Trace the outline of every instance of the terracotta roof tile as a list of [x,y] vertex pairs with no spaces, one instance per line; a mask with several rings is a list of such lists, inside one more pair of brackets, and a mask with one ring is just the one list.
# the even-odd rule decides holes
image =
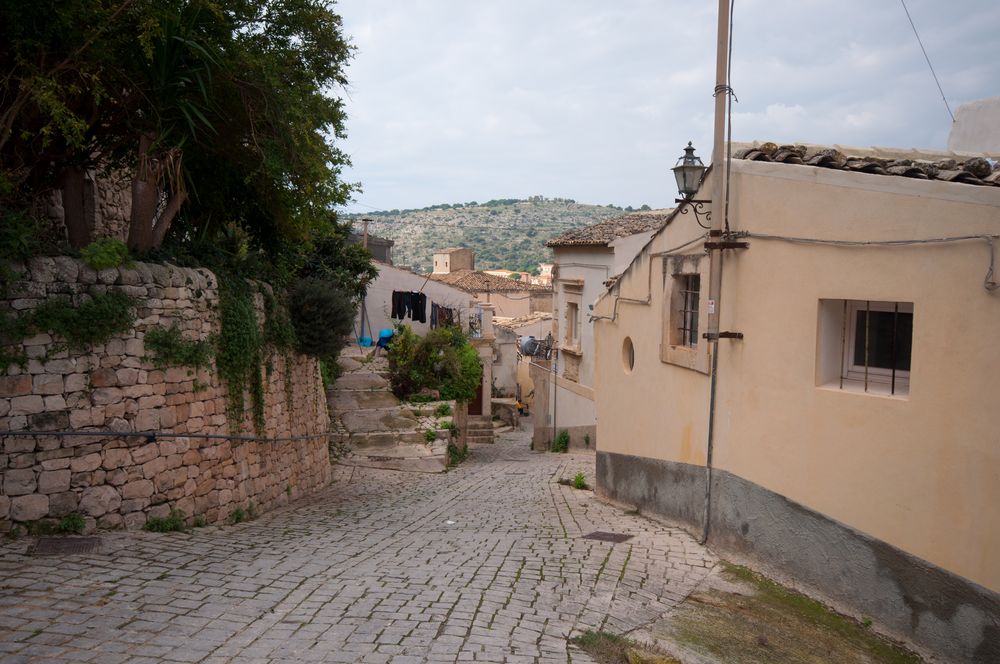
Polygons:
[[494,317],[493,321],[495,326],[510,330],[514,330],[520,327],[537,322],[552,319],[552,314],[545,312],[533,312],[532,314],[516,317]]
[[464,269],[442,274],[431,274],[430,279],[448,284],[470,293],[489,292],[551,292],[551,288],[544,286],[531,284],[523,281],[510,279],[493,275],[480,271]]
[[[1000,162],[992,162],[984,157],[970,156],[959,159],[947,156],[943,153],[925,153],[876,149],[857,150],[860,154],[846,154],[837,148],[824,146],[786,145],[779,146],[775,143],[765,142],[738,149],[733,155],[734,159],[808,165],[824,168],[928,180],[937,180],[984,186],[1000,186]],[[914,158],[903,156],[910,153]]]
[[546,246],[551,247],[588,245],[593,246],[604,246],[619,238],[646,232],[657,230],[665,224],[670,215],[671,210],[659,210],[655,211],[631,213],[626,215],[605,220],[595,224],[569,231],[546,242]]

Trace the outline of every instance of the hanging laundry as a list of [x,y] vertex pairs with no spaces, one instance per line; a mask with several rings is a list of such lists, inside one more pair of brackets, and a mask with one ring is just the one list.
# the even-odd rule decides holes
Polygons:
[[411,295],[411,317],[414,322],[427,323],[426,308],[427,310],[427,297],[424,293],[414,292]]
[[427,323],[427,297],[424,293],[417,292],[393,291],[391,298],[391,318],[403,320],[401,319],[411,318],[414,322]]
[[391,297],[391,318],[396,319],[402,319],[404,316],[402,310],[402,299],[403,293],[399,291],[393,291]]

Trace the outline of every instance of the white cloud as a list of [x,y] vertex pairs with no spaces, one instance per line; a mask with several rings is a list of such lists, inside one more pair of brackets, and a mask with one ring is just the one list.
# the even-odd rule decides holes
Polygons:
[[[715,45],[715,3],[651,0],[608,3],[604,0],[485,0],[463,3],[446,0],[345,0],[337,5],[357,52],[348,72],[348,138],[341,146],[354,160],[344,177],[364,184],[357,209],[405,207],[541,193],[597,203],[669,205],[675,197],[669,171],[689,139],[707,162],[711,149]],[[733,86],[740,100],[733,107],[733,138],[861,145],[944,147],[949,119],[901,7],[895,2],[795,0],[738,0],[734,17]],[[994,43],[1000,8],[993,0],[967,0],[959,6],[930,0],[910,0],[908,5],[952,104],[996,94],[1000,81]]]

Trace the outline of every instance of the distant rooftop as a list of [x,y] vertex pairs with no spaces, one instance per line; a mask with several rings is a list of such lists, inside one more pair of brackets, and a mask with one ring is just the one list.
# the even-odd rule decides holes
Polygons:
[[654,211],[630,213],[623,216],[611,218],[589,226],[572,230],[546,242],[546,246],[550,247],[573,246],[604,246],[619,238],[656,230],[665,224],[672,210],[652,210]]
[[543,286],[530,284],[522,280],[517,280],[491,275],[481,271],[464,269],[446,273],[431,273],[430,278],[436,281],[448,284],[470,293],[491,292],[501,293],[506,292],[551,292],[550,288]]
[[794,145],[779,145],[769,142],[734,145],[733,159],[806,165],[832,169],[927,180],[936,180],[984,186],[1000,186],[1000,163],[980,155],[952,152],[889,149],[885,148],[852,148],[840,146]]
[[510,330],[512,330],[537,322],[552,319],[552,314],[547,312],[534,312],[527,315],[516,317],[494,317],[493,322],[495,326]]

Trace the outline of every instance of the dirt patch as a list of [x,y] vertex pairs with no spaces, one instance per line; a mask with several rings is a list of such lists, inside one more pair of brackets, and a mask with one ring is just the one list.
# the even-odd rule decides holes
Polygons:
[[651,633],[656,640],[666,642],[672,652],[684,661],[709,662],[739,662],[746,664],[819,663],[835,662],[846,664],[916,664],[924,661],[913,653],[873,632],[870,621],[859,622],[839,614],[819,602],[742,567],[726,564],[724,571],[683,602],[671,616],[656,624]]
[[573,638],[569,641],[582,649],[598,664],[681,664],[681,662],[671,657],[654,647],[639,643],[624,637],[604,632],[594,632],[589,630],[578,636]]

